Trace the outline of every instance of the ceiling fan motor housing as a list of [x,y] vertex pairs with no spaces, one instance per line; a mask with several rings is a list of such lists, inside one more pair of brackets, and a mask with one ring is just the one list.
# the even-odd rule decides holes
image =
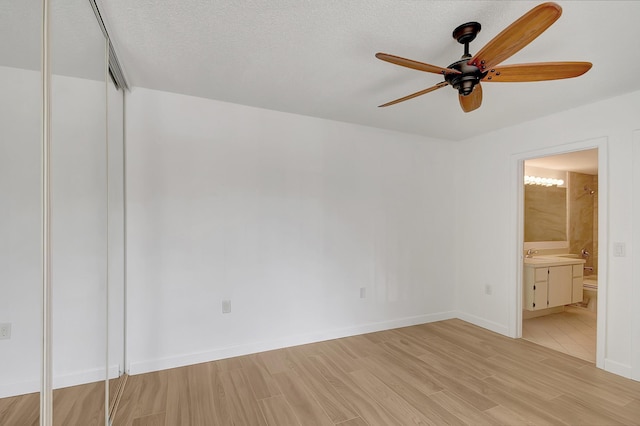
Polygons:
[[466,96],[472,93],[474,88],[487,73],[488,72],[483,72],[477,67],[468,63],[470,56],[465,56],[460,60],[448,66],[448,68],[455,69],[461,72],[461,74],[447,74],[444,76],[446,81],[459,92],[460,95]]

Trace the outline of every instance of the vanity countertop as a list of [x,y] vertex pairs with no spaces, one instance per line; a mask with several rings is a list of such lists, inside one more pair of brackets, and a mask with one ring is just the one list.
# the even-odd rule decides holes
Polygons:
[[566,265],[571,265],[584,264],[586,260],[582,258],[570,257],[564,257],[560,255],[556,256],[543,256],[525,257],[524,262],[525,266],[529,265],[537,267],[544,267]]

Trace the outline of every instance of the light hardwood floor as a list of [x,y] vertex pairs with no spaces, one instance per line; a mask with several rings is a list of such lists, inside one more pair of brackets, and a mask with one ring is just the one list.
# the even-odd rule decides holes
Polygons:
[[[94,383],[55,390],[53,394],[53,424],[57,426],[77,425],[98,426],[104,425],[104,404],[105,386],[103,381]],[[26,395],[0,399],[0,426],[39,426],[39,415],[40,403],[39,392]]]
[[[104,425],[104,407],[105,387],[104,382],[97,382],[88,384],[53,390],[53,424],[57,426],[79,425]],[[0,426],[39,426],[40,393],[33,393],[26,395],[0,399]],[[123,385],[128,377],[124,375],[119,378],[110,380],[110,410],[114,410],[118,397],[121,393]]]
[[594,363],[596,359],[596,345],[597,317],[596,313],[585,308],[570,306],[566,306],[564,312],[523,320],[522,338],[541,345],[579,358]]
[[540,346],[522,339],[513,340],[457,320],[440,322],[329,341],[129,377],[115,415],[114,426],[237,425],[340,425],[344,426],[425,424],[484,425],[594,425],[640,425],[640,382],[636,382],[596,369],[593,364]]

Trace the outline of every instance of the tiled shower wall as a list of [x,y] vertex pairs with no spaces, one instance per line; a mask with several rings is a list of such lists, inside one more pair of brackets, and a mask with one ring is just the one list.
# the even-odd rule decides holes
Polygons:
[[[572,172],[569,172],[569,213],[570,217],[569,224],[570,228],[569,237],[570,253],[580,253],[583,249],[587,250],[590,254],[586,259],[585,267],[593,268],[593,274],[597,274],[598,246],[598,176]],[[586,270],[584,275],[589,275],[592,273]],[[590,195],[590,190],[596,191]]]

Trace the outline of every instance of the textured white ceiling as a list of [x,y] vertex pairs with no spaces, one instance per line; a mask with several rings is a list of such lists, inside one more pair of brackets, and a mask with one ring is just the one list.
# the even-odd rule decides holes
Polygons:
[[[50,63],[53,74],[97,80],[104,80],[106,67],[105,39],[88,0],[50,0],[50,38]],[[5,66],[33,70],[41,70],[42,18],[42,0],[0,0],[0,66]]]
[[451,37],[453,29],[464,22],[479,21],[483,29],[470,47],[473,54],[512,22],[540,2],[517,1],[335,0],[102,0],[99,4],[129,81],[132,85],[341,121],[349,122],[452,140],[458,140],[631,91],[640,89],[638,48],[640,1],[559,1],[564,15],[542,35],[504,63],[584,60],[595,64],[587,74],[576,79],[530,83],[485,83],[483,107],[466,115],[460,110],[456,91],[448,87],[391,107],[377,108],[379,104],[428,87],[442,80],[440,76],[408,69],[377,60],[373,54],[380,51],[445,67],[460,58],[464,48]]

